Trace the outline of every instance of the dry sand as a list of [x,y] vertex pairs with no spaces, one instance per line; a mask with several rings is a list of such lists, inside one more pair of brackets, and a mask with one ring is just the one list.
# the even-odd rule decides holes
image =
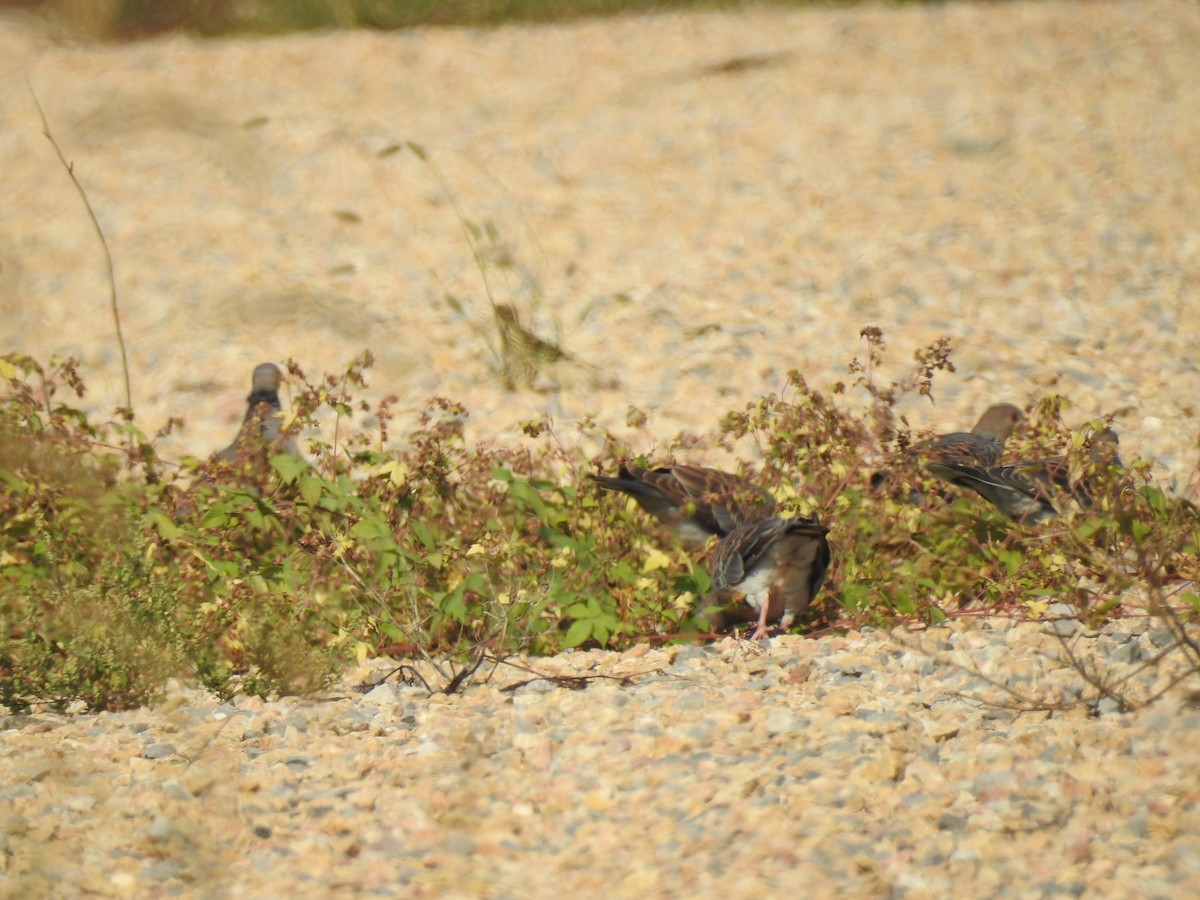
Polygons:
[[[44,359],[67,352],[83,358],[91,409],[106,415],[123,397],[101,252],[78,198],[43,136],[24,79],[28,77],[97,212],[113,253],[140,425],[152,433],[171,413],[186,417],[188,429],[163,445],[165,455],[205,454],[224,444],[235,427],[254,363],[295,357],[310,375],[336,371],[365,347],[377,356],[371,395],[398,394],[412,413],[433,393],[464,401],[473,413],[473,438],[506,438],[516,422],[549,411],[566,437],[588,411],[645,450],[683,429],[711,431],[723,412],[783,387],[786,371],[799,368],[819,388],[843,377],[864,325],[882,326],[891,344],[884,377],[908,371],[913,350],[944,334],[955,339],[958,374],[938,381],[937,405],[906,403],[915,427],[966,426],[986,402],[1063,392],[1073,400],[1069,424],[1116,411],[1125,452],[1154,459],[1157,475],[1181,487],[1196,468],[1200,238],[1200,8],[1172,3],[1017,3],[633,17],[549,27],[323,34],[210,42],[178,37],[118,47],[56,44],[26,18],[0,19],[2,217],[0,221],[0,295],[8,344]],[[485,283],[464,233],[463,221],[494,225],[509,267],[488,266],[487,281],[497,302],[514,302],[536,329],[622,381],[620,389],[594,389],[586,372],[558,371],[558,393],[505,392],[495,374]],[[651,414],[645,433],[625,429],[629,403]],[[444,300],[449,293],[466,307],[464,320]]]

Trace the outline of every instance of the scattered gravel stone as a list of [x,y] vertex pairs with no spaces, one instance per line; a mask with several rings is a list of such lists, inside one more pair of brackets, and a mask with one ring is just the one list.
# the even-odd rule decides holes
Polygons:
[[1146,637],[1155,648],[1160,650],[1170,646],[1177,641],[1175,633],[1170,627],[1156,627],[1151,629],[1146,633]]
[[150,760],[157,760],[166,758],[175,755],[177,751],[174,744],[168,743],[153,742],[146,745],[142,750],[141,754],[143,758]]
[[402,693],[395,684],[387,682],[378,685],[364,695],[361,701],[364,705],[381,708],[394,708],[402,705],[403,699]]
[[516,690],[516,694],[525,695],[548,694],[558,690],[558,686],[550,678],[534,678],[521,686]]
[[772,736],[791,733],[798,730],[802,727],[802,720],[789,710],[781,708],[775,708],[768,713],[765,724],[766,733]]
[[1074,634],[1083,626],[1077,618],[1078,612],[1077,608],[1070,604],[1060,603],[1052,603],[1048,609],[1048,614],[1052,619],[1049,624],[1055,633],[1063,637],[1068,637]]

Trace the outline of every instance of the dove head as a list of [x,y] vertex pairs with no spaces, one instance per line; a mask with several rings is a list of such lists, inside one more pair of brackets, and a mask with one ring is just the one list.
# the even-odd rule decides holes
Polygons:
[[1091,457],[1095,461],[1123,467],[1119,455],[1119,437],[1113,428],[1108,427],[1091,435],[1089,439],[1089,449]]
[[281,370],[274,363],[264,363],[259,365],[254,369],[252,377],[252,392],[277,392],[282,380]]
[[991,406],[983,414],[972,430],[972,434],[994,438],[1002,442],[1006,440],[1016,425],[1024,419],[1024,415],[1021,409],[1012,404],[1004,403]]

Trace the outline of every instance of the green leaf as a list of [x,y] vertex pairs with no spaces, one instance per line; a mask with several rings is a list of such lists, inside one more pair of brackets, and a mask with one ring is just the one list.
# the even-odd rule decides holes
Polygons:
[[217,529],[225,527],[231,521],[231,517],[226,506],[223,503],[210,508],[201,519],[200,525],[202,529]]
[[592,637],[596,640],[603,646],[607,645],[610,637],[610,633],[608,628],[602,621],[596,620],[591,623],[592,629]]
[[480,572],[473,572],[464,579],[462,586],[463,590],[482,595],[488,594],[491,586],[486,575]]
[[590,618],[594,616],[595,610],[585,602],[578,602],[569,606],[564,612],[564,616],[568,618],[578,619],[583,618]]
[[1168,516],[1168,505],[1166,495],[1159,489],[1148,486],[1144,486],[1139,489],[1142,495],[1149,505],[1151,509],[1159,518],[1164,519]]
[[508,496],[520,507],[532,510],[535,514],[540,516],[545,512],[546,506],[539,492],[527,482],[518,478],[512,478],[509,482]]
[[413,519],[408,522],[408,526],[413,535],[416,537],[424,549],[428,551],[433,550],[436,545],[436,541],[432,532],[428,525],[418,519]]
[[1007,549],[997,553],[998,560],[1003,563],[1006,569],[1006,574],[1010,577],[1016,573],[1020,567],[1023,559],[1023,556],[1020,551],[1012,549]]
[[322,495],[324,484],[323,480],[317,477],[307,476],[300,479],[299,484],[301,496],[306,504],[311,507],[315,507],[318,503]]
[[592,621],[585,619],[580,619],[573,622],[568,629],[563,641],[563,646],[568,647],[577,647],[592,636]]
[[308,461],[302,457],[288,453],[273,455],[270,461],[271,465],[279,475],[282,482],[288,484],[294,483],[301,473],[310,468]]
[[395,546],[395,537],[388,523],[380,517],[372,516],[363,518],[350,527],[350,534],[355,538],[362,541],[370,547],[375,548],[390,548]]
[[0,480],[2,480],[18,495],[28,493],[29,487],[26,482],[14,473],[7,469],[0,469]]
[[407,640],[407,635],[402,628],[393,622],[384,622],[379,625],[379,631],[386,637],[395,641]]
[[464,622],[467,617],[467,609],[461,584],[457,589],[443,597],[438,606],[442,613],[457,622]]

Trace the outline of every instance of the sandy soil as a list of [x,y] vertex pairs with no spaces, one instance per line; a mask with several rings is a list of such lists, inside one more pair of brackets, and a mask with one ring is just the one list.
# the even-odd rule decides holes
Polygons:
[[[72,46],[25,18],[0,18],[0,185],[0,302],[8,345],[40,356],[78,354],[99,414],[122,402],[122,385],[100,249],[77,196],[41,132],[26,77],[95,207],[113,254],[139,421],[148,432],[176,413],[189,427],[163,445],[168,457],[220,448],[234,430],[254,363],[295,357],[310,374],[337,370],[365,347],[377,356],[371,394],[397,393],[410,413],[436,392],[469,405],[475,438],[506,438],[516,422],[549,411],[568,439],[579,416],[590,411],[622,434],[629,403],[651,413],[647,430],[627,436],[645,450],[683,429],[712,430],[723,412],[781,387],[793,367],[822,387],[843,376],[864,325],[882,326],[891,343],[886,376],[906,371],[914,349],[943,334],[955,338],[959,373],[939,383],[936,407],[917,400],[905,406],[918,428],[967,426],[986,402],[1066,393],[1071,424],[1116,411],[1126,453],[1153,458],[1159,475],[1180,487],[1196,468],[1200,244],[1200,9],[1193,2],[1023,3],[634,17],[550,27],[329,34],[214,42],[178,37],[124,46]],[[485,279],[497,301],[514,303],[535,329],[621,380],[619,389],[571,366],[552,374],[562,391],[506,393],[496,376],[486,287],[463,223],[496,228]]]

